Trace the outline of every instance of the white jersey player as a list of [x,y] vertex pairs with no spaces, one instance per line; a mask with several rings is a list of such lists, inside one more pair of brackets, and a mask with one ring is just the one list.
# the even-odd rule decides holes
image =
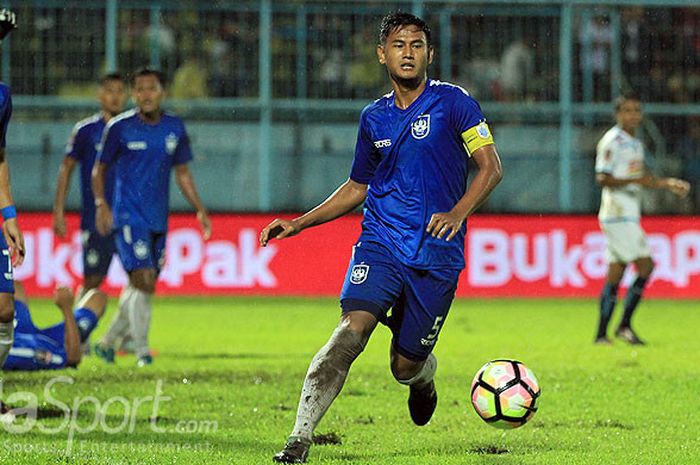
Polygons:
[[635,263],[638,275],[625,297],[624,314],[615,334],[630,344],[643,344],[631,327],[631,318],[639,302],[654,265],[644,232],[640,224],[642,187],[666,189],[681,197],[688,195],[689,183],[678,179],[655,177],[646,171],[644,163],[644,148],[642,142],[633,135],[642,121],[641,103],[637,97],[629,95],[618,98],[615,107],[617,125],[607,131],[598,143],[596,161],[596,180],[602,187],[601,203],[598,218],[607,240],[606,255],[608,270],[606,281],[600,299],[600,318],[595,343],[609,344],[607,329],[617,299],[618,287],[628,263]]

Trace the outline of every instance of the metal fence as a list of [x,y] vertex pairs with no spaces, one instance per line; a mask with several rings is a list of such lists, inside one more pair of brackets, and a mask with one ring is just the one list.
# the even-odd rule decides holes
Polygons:
[[[145,64],[160,68],[170,76],[171,107],[197,125],[193,138],[203,154],[195,163],[202,176],[216,180],[221,164],[240,171],[241,194],[225,201],[211,193],[213,207],[224,210],[304,209],[321,198],[346,175],[352,156],[353,131],[361,107],[388,89],[388,80],[375,58],[378,21],[390,10],[401,9],[422,15],[432,26],[436,56],[429,75],[465,86],[481,103],[495,129],[508,172],[548,180],[528,187],[526,180],[509,177],[487,207],[495,211],[537,211],[590,212],[596,209],[598,192],[592,184],[592,149],[602,129],[611,123],[611,100],[624,89],[635,89],[645,101],[649,119],[643,131],[658,172],[700,178],[691,168],[699,155],[700,75],[700,10],[695,0],[581,0],[403,1],[208,1],[32,1],[13,1],[21,26],[3,45],[2,78],[13,87],[19,130],[33,135],[36,121],[56,122],[40,146],[30,135],[17,150],[29,157],[51,152],[33,161],[54,167],[60,158],[61,133],[65,125],[94,109],[94,80],[103,72],[119,69],[127,72]],[[279,187],[280,166],[313,184],[302,188]],[[694,206],[671,203],[664,196],[650,198],[652,210],[670,212],[687,211]],[[224,128],[237,139],[221,136],[213,147],[206,126]],[[31,208],[47,208],[50,197],[26,194]],[[244,152],[237,142],[242,132],[252,135]],[[338,141],[328,127],[348,136]],[[280,199],[279,190],[290,194]]]

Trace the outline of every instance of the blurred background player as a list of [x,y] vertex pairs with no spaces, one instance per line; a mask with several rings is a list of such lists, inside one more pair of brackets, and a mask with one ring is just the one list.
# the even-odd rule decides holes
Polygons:
[[[96,354],[109,362],[114,362],[114,344],[118,338],[130,333],[139,367],[153,363],[148,343],[148,334],[151,318],[151,297],[155,290],[156,281],[165,259],[165,247],[168,222],[170,173],[174,167],[176,181],[185,198],[196,210],[205,240],[211,236],[211,223],[207,212],[197,193],[193,177],[187,165],[193,158],[183,120],[160,109],[165,95],[165,80],[162,72],[145,68],[137,71],[132,78],[132,93],[137,108],[123,113],[110,121],[104,131],[101,150],[93,170],[92,179],[96,210],[96,228],[105,237],[115,228],[117,250],[123,265],[129,276],[129,285],[122,295],[119,312],[100,344],[96,345]],[[112,164],[116,175],[114,200],[111,209],[106,199],[106,173]]]
[[[462,87],[427,79],[427,68],[433,58],[430,29],[424,21],[410,14],[396,13],[383,18],[376,52],[380,64],[386,65],[393,91],[369,105],[362,112],[350,178],[325,201],[311,211],[291,221],[276,219],[261,231],[260,242],[264,247],[271,238],[281,239],[342,216],[365,202],[362,233],[354,248],[341,296],[342,315],[338,326],[328,342],[312,360],[303,385],[294,428],[283,450],[274,456],[275,462],[302,463],[306,461],[314,429],[344,385],[350,366],[363,350],[378,321],[387,324],[393,332],[391,351],[391,370],[397,382],[409,386],[408,410],[415,425],[427,425],[437,405],[437,395],[433,379],[437,364],[432,352],[454,297],[460,272],[465,266],[464,255],[465,221],[486,198],[501,179],[501,165],[491,134],[478,104]],[[469,157],[480,170],[467,188]]]
[[103,316],[108,296],[97,289],[87,290],[74,308],[74,296],[71,289],[64,287],[56,288],[54,295],[54,302],[61,311],[64,321],[55,325],[42,329],[37,328],[33,323],[28,305],[27,297],[22,284],[17,282],[15,294],[15,327],[14,342],[9,356],[2,367],[6,370],[27,370],[57,369],[69,367],[77,367],[81,360],[80,344],[87,339],[98,323],[99,319]]
[[[66,237],[65,203],[75,165],[80,164],[81,215],[81,224],[83,252],[83,291],[99,287],[106,275],[115,250],[113,235],[103,236],[98,233],[95,227],[95,203],[91,183],[91,175],[105,126],[110,119],[123,111],[127,96],[124,80],[120,74],[112,73],[104,76],[100,79],[97,97],[101,108],[99,112],[77,123],[73,128],[58,175],[53,214],[53,228],[56,235],[61,238]],[[115,174],[110,170],[107,174],[105,185],[105,196],[111,205]]]
[[606,280],[600,299],[600,318],[595,342],[601,344],[611,344],[607,334],[607,328],[616,304],[619,285],[628,264],[634,262],[638,276],[628,290],[625,299],[623,317],[615,332],[616,336],[631,344],[644,344],[631,327],[631,320],[654,267],[650,249],[644,232],[640,224],[642,188],[666,189],[682,198],[688,194],[690,186],[686,181],[674,178],[655,177],[645,169],[643,143],[635,137],[636,130],[642,122],[642,111],[640,99],[634,95],[628,94],[617,99],[615,106],[616,125],[604,134],[597,146],[596,167],[596,181],[602,188],[601,201],[598,218],[607,241],[606,254],[608,269]]
[[[18,226],[16,210],[11,192],[10,177],[5,149],[7,128],[12,114],[12,101],[9,87],[5,84],[0,82],[0,209],[3,219],[3,233],[0,237],[0,249],[3,255],[0,260],[0,365],[1,367],[9,353],[13,340],[14,301],[13,266],[19,266],[23,262],[25,253],[23,236]],[[14,13],[7,9],[0,9],[0,43],[16,26],[16,18]]]
[[[71,177],[76,164],[80,164],[81,220],[80,224],[83,253],[83,282],[78,294],[78,299],[85,292],[101,285],[107,273],[115,251],[113,233],[103,237],[95,228],[95,206],[91,183],[91,174],[105,125],[113,117],[122,112],[127,98],[126,87],[123,77],[117,73],[111,73],[100,78],[97,98],[100,104],[100,112],[78,122],[74,127],[67,145],[64,158],[59,170],[53,212],[53,232],[60,238],[65,238],[67,231],[65,219],[65,201],[69,189]],[[105,188],[106,198],[111,205],[113,196],[114,173],[111,169],[107,174]],[[85,340],[83,344],[84,354],[89,350],[89,340]]]

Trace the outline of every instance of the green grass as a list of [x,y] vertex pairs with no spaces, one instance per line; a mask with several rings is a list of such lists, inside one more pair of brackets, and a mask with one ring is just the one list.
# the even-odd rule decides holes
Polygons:
[[[567,464],[698,464],[700,419],[700,370],[698,366],[700,315],[697,302],[643,301],[635,326],[650,345],[639,348],[617,343],[610,348],[592,345],[597,303],[589,300],[465,300],[455,302],[436,349],[439,365],[436,380],[441,401],[430,425],[420,428],[411,425],[406,406],[407,389],[394,381],[388,368],[389,331],[381,326],[352,370],[342,393],[319,426],[317,433],[338,433],[343,444],[312,447],[310,464]],[[48,381],[62,374],[75,382],[56,382],[49,395],[71,406],[76,399],[94,399],[78,408],[76,425],[85,429],[96,416],[96,406],[116,396],[133,405],[134,399],[154,395],[158,381],[169,400],[161,403],[156,424],[163,432],[151,431],[152,402],[144,403],[136,412],[134,428],[111,434],[98,427],[94,432],[70,434],[62,416],[41,418],[28,432],[18,434],[0,433],[0,464],[139,464],[162,463],[205,464],[266,464],[283,443],[292,426],[301,383],[311,357],[329,336],[339,316],[335,299],[180,298],[155,300],[151,337],[153,347],[161,351],[152,368],[136,369],[133,357],[118,358],[116,366],[107,366],[90,357],[75,371],[5,374],[3,399],[21,390],[35,393],[44,405],[43,414],[62,414],[46,402],[44,390]],[[535,371],[542,386],[541,408],[530,423],[514,431],[496,430],[479,419],[469,403],[467,390],[472,376],[484,362],[497,357],[519,358]],[[125,405],[114,401],[103,422],[116,430],[124,417]],[[39,322],[59,317],[45,300],[33,303]],[[39,431],[38,425],[60,430],[53,435]],[[197,431],[177,432],[183,426]],[[104,320],[97,334],[107,328]]]

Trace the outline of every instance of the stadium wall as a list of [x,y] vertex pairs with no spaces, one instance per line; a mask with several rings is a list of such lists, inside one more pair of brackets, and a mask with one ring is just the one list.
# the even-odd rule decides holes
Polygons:
[[[270,211],[297,211],[310,209],[324,199],[347,178],[352,161],[357,130],[357,122],[347,123],[319,123],[299,125],[279,123],[273,125],[273,151],[269,168],[274,190]],[[259,145],[260,129],[258,124],[223,121],[189,122],[187,126],[195,157],[191,165],[202,200],[212,211],[262,211],[259,203]],[[520,173],[517,177],[511,177],[492,194],[488,204],[489,211],[515,213],[558,212],[558,129],[552,125],[521,124],[517,125],[497,124],[493,128],[504,165],[509,172]],[[11,173],[35,173],[35,176],[14,175],[12,181],[13,193],[18,209],[44,211],[52,209],[57,172],[63,157],[64,146],[73,126],[73,122],[40,122],[18,121],[12,123],[12,136],[7,143]],[[599,203],[599,190],[594,182],[594,144],[598,137],[581,127],[573,131],[578,149],[572,157],[572,168],[578,175],[572,176],[568,183],[575,194],[570,212],[583,213],[596,211]],[[78,174],[74,174],[67,202],[67,209],[78,209],[80,205]],[[171,189],[170,204],[174,210],[185,210],[190,207],[177,189]]]
[[[159,295],[262,295],[338,296],[352,248],[360,232],[360,216],[352,215],[307,231],[283,242],[272,241],[267,248],[260,248],[257,241],[260,229],[275,217],[268,215],[245,215],[223,214],[213,216],[214,235],[206,244],[201,238],[194,215],[176,214],[171,217],[167,248],[167,260],[158,285]],[[466,252],[468,265],[461,278],[457,297],[597,297],[605,274],[604,239],[598,228],[597,220],[591,216],[539,216],[477,215],[470,220]],[[700,299],[700,217],[648,217],[643,220],[657,266],[647,295],[653,297]],[[45,213],[23,214],[20,219],[26,240],[27,252],[25,263],[15,270],[15,279],[24,282],[30,295],[49,296],[56,285],[78,286],[82,264],[77,215],[69,215],[68,222],[70,234],[64,242],[52,233],[50,215]],[[126,282],[126,275],[116,259],[110,269],[107,283],[110,293],[117,293]],[[632,277],[629,272],[624,282],[628,285]]]

